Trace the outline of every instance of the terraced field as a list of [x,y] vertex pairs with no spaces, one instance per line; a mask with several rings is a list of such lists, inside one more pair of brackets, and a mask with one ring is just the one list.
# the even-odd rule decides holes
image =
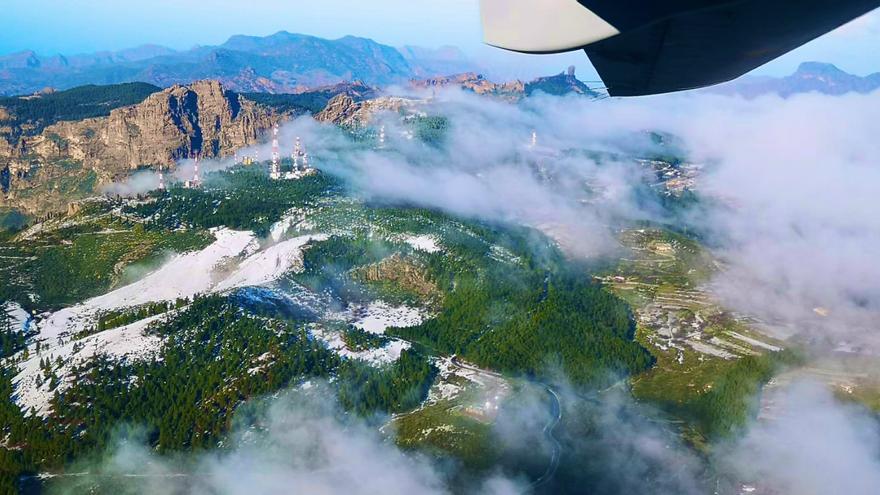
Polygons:
[[[696,443],[702,443],[704,434],[715,427],[699,425],[705,421],[700,404],[714,393],[713,389],[726,375],[753,370],[746,373],[758,381],[746,388],[753,391],[770,378],[762,371],[774,368],[773,363],[783,355],[784,344],[758,332],[754,319],[733,313],[721,306],[705,288],[712,275],[720,266],[699,243],[682,235],[658,228],[646,228],[623,231],[619,236],[621,243],[630,251],[611,272],[599,277],[608,288],[631,304],[637,321],[636,340],[650,350],[658,361],[652,369],[630,379],[635,398],[659,404],[684,419]],[[739,407],[746,398],[738,397]]]

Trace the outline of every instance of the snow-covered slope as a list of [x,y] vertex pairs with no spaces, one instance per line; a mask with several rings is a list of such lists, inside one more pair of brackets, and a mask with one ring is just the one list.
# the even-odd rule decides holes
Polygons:
[[419,235],[417,236],[407,236],[402,240],[415,249],[430,253],[435,253],[442,250],[436,237],[429,235]]
[[31,321],[31,317],[28,312],[23,309],[18,303],[12,302],[7,302],[0,306],[0,311],[4,311],[9,319],[10,328],[14,331],[28,332]]
[[[71,369],[101,354],[120,360],[140,360],[149,358],[157,354],[161,348],[162,339],[157,336],[145,335],[144,331],[149,324],[163,317],[159,315],[136,322],[129,325],[105,331],[79,340],[69,339],[46,340],[38,355],[34,347],[30,348],[31,357],[20,365],[18,374],[12,382],[17,386],[13,398],[23,411],[35,410],[40,416],[46,416],[50,411],[50,399],[54,393],[40,368],[40,362],[47,358],[53,371],[61,379],[56,391],[62,392],[71,384]],[[61,366],[56,364],[59,357]]]
[[252,232],[243,232],[226,229],[217,229],[213,233],[217,240],[202,250],[174,256],[158,269],[138,281],[71,307],[62,309],[43,318],[37,324],[40,332],[39,339],[44,340],[56,339],[65,334],[75,334],[94,323],[94,318],[98,312],[140,305],[150,302],[165,301],[173,301],[178,298],[188,298],[200,293],[209,292],[214,285],[214,270],[225,262],[232,260],[256,244],[256,239]]
[[376,334],[383,334],[388,327],[398,327],[402,328],[420,325],[427,318],[423,309],[407,306],[392,306],[383,301],[375,301],[364,307],[359,307],[352,310],[354,318],[353,325],[368,332]]
[[284,273],[301,270],[303,261],[302,255],[304,247],[311,242],[326,240],[327,235],[306,235],[281,242],[272,246],[249,257],[239,264],[237,269],[216,285],[214,290],[221,291],[237,287],[263,285],[278,279]]
[[[381,335],[390,327],[397,327],[401,328],[417,326],[430,317],[424,309],[404,305],[400,306],[393,306],[379,299],[366,305],[352,305],[346,311],[332,315],[331,319],[338,319],[368,332]],[[402,351],[411,348],[410,343],[393,337],[386,345],[378,348],[360,351],[355,351],[347,348],[339,332],[318,328],[311,332],[319,339],[326,343],[328,347],[344,357],[362,360],[377,365],[392,363],[398,359]]]
[[[213,243],[201,250],[174,256],[159,268],[138,281],[71,307],[43,316],[36,323],[39,334],[29,349],[30,358],[19,365],[19,375],[15,378],[17,402],[25,411],[33,407],[41,414],[48,414],[50,393],[47,384],[37,385],[37,377],[42,374],[39,368],[39,361],[47,357],[54,361],[59,356],[64,363],[55,374],[65,378],[71,363],[89,359],[98,353],[124,358],[137,359],[150,356],[161,347],[161,339],[143,333],[149,324],[162,316],[149,318],[124,327],[102,332],[77,341],[74,336],[96,324],[96,318],[101,312],[132,307],[152,302],[173,301],[179,298],[190,298],[198,294],[230,291],[236,288],[269,284],[289,272],[302,269],[303,249],[311,242],[326,239],[325,235],[312,235],[293,238],[262,249],[253,233],[219,228],[213,232],[216,239]],[[74,343],[86,345],[84,349],[74,352]],[[41,353],[36,353],[36,341],[40,341]]]

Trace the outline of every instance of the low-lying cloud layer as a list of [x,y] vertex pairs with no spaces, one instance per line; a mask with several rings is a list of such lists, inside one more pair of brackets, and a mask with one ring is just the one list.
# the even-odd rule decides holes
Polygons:
[[810,337],[836,344],[845,339],[877,350],[877,317],[880,307],[880,234],[880,141],[876,140],[880,126],[875,116],[880,112],[880,94],[833,97],[811,94],[785,99],[768,97],[749,102],[737,99],[714,97],[681,98],[676,114],[659,124],[685,140],[693,158],[713,165],[704,181],[703,194],[723,198],[726,206],[710,209],[705,218],[694,220],[708,231],[729,266],[717,281],[717,289],[735,307],[789,327],[787,333],[810,330]]
[[876,419],[855,406],[846,406],[837,401],[825,387],[815,382],[800,381],[775,392],[772,419],[755,423],[743,438],[730,448],[721,450],[717,456],[723,467],[748,485],[762,488],[762,493],[769,487],[778,493],[806,495],[817,495],[834,493],[867,495],[875,493],[880,485],[880,427]]
[[[397,154],[366,152],[328,166],[343,175],[351,167],[359,173],[348,176],[371,196],[446,209],[458,214],[520,222],[539,227],[562,240],[569,251],[582,255],[597,255],[612,247],[611,232],[621,221],[664,218],[657,207],[638,195],[643,174],[628,157],[655,153],[645,131],[667,132],[679,138],[687,150],[687,159],[707,165],[698,185],[701,195],[714,200],[691,219],[728,265],[716,282],[716,290],[733,308],[765,318],[782,335],[808,330],[811,339],[837,345],[844,340],[877,350],[877,323],[880,312],[880,164],[880,93],[837,97],[809,94],[783,99],[771,96],[752,100],[694,93],[644,99],[591,102],[574,98],[534,98],[519,107],[451,92],[435,111],[450,118],[450,132],[444,145],[434,153],[412,142],[395,142]],[[527,145],[531,130],[537,131],[540,143],[533,149]],[[585,184],[601,194],[586,202]]]
[[[345,415],[331,398],[335,394],[330,386],[318,385],[307,390],[293,391],[272,399],[267,409],[233,432],[230,439],[231,448],[188,458],[160,457],[136,441],[121,442],[104,463],[84,468],[87,473],[60,480],[60,487],[74,492],[98,483],[105,489],[122,483],[126,492],[160,494],[182,493],[236,495],[259,493],[345,494],[437,495],[450,493],[442,466],[421,455],[403,452],[365,421]],[[502,495],[518,493],[522,488],[508,478],[489,476],[475,485],[474,493]]]
[[[476,218],[529,224],[559,239],[567,251],[577,256],[594,256],[615,249],[614,228],[632,220],[664,220],[663,211],[642,196],[644,172],[629,156],[656,152],[645,131],[667,132],[681,139],[689,159],[706,165],[698,186],[700,195],[711,200],[689,218],[724,262],[725,268],[712,283],[716,292],[731,309],[761,317],[778,336],[798,335],[827,349],[851,347],[875,356],[880,350],[880,142],[880,93],[837,97],[809,94],[788,98],[764,97],[752,100],[698,93],[629,100],[586,101],[575,98],[533,98],[517,106],[450,91],[428,105],[428,112],[447,116],[450,127],[445,139],[434,148],[409,138],[397,114],[377,117],[388,129],[388,149],[378,150],[350,141],[339,130],[301,118],[282,129],[282,143],[301,135],[318,168],[343,177],[369,200],[426,206]],[[269,430],[279,431],[274,443],[205,458],[199,469],[212,473],[207,489],[231,494],[248,488],[335,493],[444,493],[443,476],[428,461],[404,455],[380,441],[370,430],[307,417],[283,403]],[[877,424],[814,388],[797,386],[775,398],[789,413],[775,420],[753,424],[744,440],[726,447],[730,462],[718,461],[743,479],[761,481],[790,493],[868,493],[880,483]],[[669,440],[662,431],[644,424],[637,429],[605,428],[606,443],[623,446],[615,451],[621,464],[643,467],[642,474],[614,486],[635,488],[648,474],[662,482],[656,493],[698,493],[704,466]],[[656,471],[666,462],[684,467],[666,477]],[[531,131],[538,132],[538,146],[529,147]],[[514,486],[500,478],[485,486]],[[269,146],[261,147],[259,156],[268,157]]]
[[[317,167],[345,178],[367,198],[443,209],[459,215],[527,224],[546,231],[576,256],[597,256],[616,248],[612,232],[624,221],[665,218],[661,209],[643,194],[645,171],[631,158],[666,152],[649,141],[647,131],[667,132],[679,138],[688,152],[687,159],[706,164],[706,173],[698,181],[702,196],[717,199],[691,219],[728,265],[716,282],[716,290],[732,307],[770,321],[772,330],[784,336],[807,330],[810,339],[836,346],[845,341],[871,349],[879,345],[875,323],[880,310],[880,183],[880,119],[880,93],[833,97],[811,93],[785,99],[769,96],[752,100],[698,93],[635,99],[530,98],[518,106],[451,90],[420,106],[429,114],[446,116],[450,125],[444,138],[434,147],[410,138],[413,130],[395,114],[377,115],[374,125],[387,125],[387,149],[380,151],[348,139],[340,130],[303,118],[286,125],[281,132],[282,154],[289,154],[294,135],[301,136]],[[154,174],[134,176],[128,183],[113,187],[114,192],[140,192],[159,183]],[[179,181],[192,176],[192,162],[184,162],[174,174]],[[203,171],[229,167],[233,160],[202,162]],[[268,144],[242,152],[269,158]],[[538,146],[530,146],[531,132],[537,132]]]

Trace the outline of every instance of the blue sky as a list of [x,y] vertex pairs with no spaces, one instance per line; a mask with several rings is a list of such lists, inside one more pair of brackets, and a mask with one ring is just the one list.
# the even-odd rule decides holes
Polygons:
[[[155,43],[183,50],[198,44],[220,44],[233,34],[265,35],[284,30],[334,38],[350,34],[367,37],[396,46],[407,44],[427,46],[456,45],[475,57],[488,60],[491,65],[503,68],[512,75],[540,72],[574,63],[586,70],[589,64],[581,53],[547,57],[503,53],[480,45],[480,30],[477,0],[223,0],[204,1],[183,0],[4,0],[3,15],[0,22],[0,54],[30,49],[42,54],[62,53],[67,54],[126,48],[146,43]],[[875,12],[790,54],[760,70],[769,74],[790,73],[802,60],[832,61],[850,72],[861,74],[880,72],[880,13]]]

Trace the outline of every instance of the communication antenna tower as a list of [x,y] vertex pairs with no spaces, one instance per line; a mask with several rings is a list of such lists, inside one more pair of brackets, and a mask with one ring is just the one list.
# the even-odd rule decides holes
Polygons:
[[280,170],[279,159],[280,155],[279,151],[278,134],[279,129],[276,123],[273,128],[272,153],[271,178],[276,179],[280,178]]
[[201,183],[199,172],[199,166],[200,154],[195,154],[194,170],[193,183],[193,187],[200,187]]

